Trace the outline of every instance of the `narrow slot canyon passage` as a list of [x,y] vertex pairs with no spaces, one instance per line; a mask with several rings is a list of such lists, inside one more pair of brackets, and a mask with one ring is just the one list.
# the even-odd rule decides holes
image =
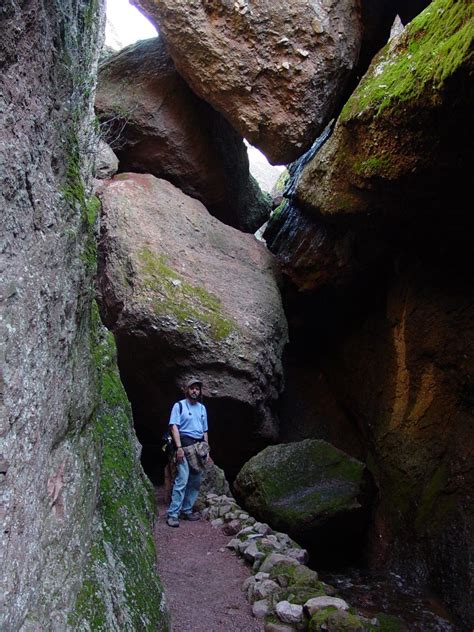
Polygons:
[[[471,210],[474,4],[465,0],[296,0],[287,3],[264,0],[5,0],[0,9],[0,198],[1,224],[0,341],[0,631],[21,632],[471,632],[474,628],[473,572],[474,544],[474,391],[473,214]],[[181,400],[179,456],[185,453],[169,517],[166,502],[170,489],[163,442],[173,404]],[[193,514],[181,497],[191,465],[194,492],[206,452],[207,431],[211,449]],[[150,22],[143,39],[123,12],[124,41],[109,19],[113,8]],[[192,410],[201,380],[210,429],[199,406]]]
[[181,521],[179,529],[174,529],[167,526],[163,517],[166,512],[163,487],[158,487],[157,494],[159,517],[155,526],[155,538],[158,554],[158,571],[162,580],[172,617],[172,632],[181,632],[263,632],[264,624],[254,617],[249,603],[242,589],[242,584],[251,574],[251,569],[226,546],[230,539],[205,520],[194,522]]

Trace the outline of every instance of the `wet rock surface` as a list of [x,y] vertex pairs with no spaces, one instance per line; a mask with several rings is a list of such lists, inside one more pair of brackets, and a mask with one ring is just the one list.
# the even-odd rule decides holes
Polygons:
[[248,232],[253,232],[266,221],[269,213],[269,201],[250,174],[247,150],[242,140],[225,119],[210,106],[195,95],[177,72],[161,38],[153,38],[132,45],[111,56],[100,67],[95,107],[103,132],[120,159],[120,171],[148,173],[171,182],[192,197],[200,200],[211,213],[227,224]]
[[213,218],[199,202],[188,197],[169,183],[149,175],[121,174],[106,184],[100,192],[103,206],[100,277],[101,307],[105,321],[116,336],[123,379],[131,399],[138,429],[147,427],[157,443],[168,421],[170,407],[180,394],[177,388],[190,375],[198,374],[204,382],[204,392],[209,415],[212,454],[218,465],[238,468],[258,447],[259,443],[275,435],[276,427],[271,405],[282,389],[281,355],[287,339],[286,324],[276,280],[273,258],[254,237],[239,232]]
[[350,0],[330,2],[299,0],[290,4],[283,2],[248,2],[244,0],[233,3],[191,3],[183,1],[141,0],[136,2],[157,24],[166,41],[178,70],[196,93],[224,115],[241,135],[264,152],[272,164],[281,164],[293,160],[305,151],[332,116],[340,97],[357,62],[361,39],[361,23],[357,4]]

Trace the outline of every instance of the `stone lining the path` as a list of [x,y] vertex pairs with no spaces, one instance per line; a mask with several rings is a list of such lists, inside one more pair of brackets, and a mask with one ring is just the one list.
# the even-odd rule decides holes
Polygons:
[[203,518],[208,519],[213,527],[222,529],[225,534],[232,537],[227,546],[252,566],[253,575],[243,582],[242,588],[251,604],[254,616],[265,621],[265,632],[317,631],[384,632],[385,625],[376,618],[368,619],[359,615],[342,599],[335,596],[335,588],[319,580],[317,572],[306,566],[309,554],[286,534],[274,531],[268,524],[259,522],[247,512],[241,509],[232,496],[206,493],[205,506],[201,513]]

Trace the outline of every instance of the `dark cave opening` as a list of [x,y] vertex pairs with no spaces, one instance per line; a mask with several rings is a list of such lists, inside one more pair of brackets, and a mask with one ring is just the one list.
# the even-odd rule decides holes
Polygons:
[[[142,447],[141,460],[145,473],[156,486],[163,483],[167,458],[163,450],[163,435],[167,429],[172,406],[175,402],[184,398],[184,392],[176,385],[181,382],[179,365],[181,360],[162,344],[153,347],[148,338],[135,331],[128,334],[122,333],[116,336],[120,375],[132,407],[135,431]],[[209,430],[209,441],[211,448],[211,457],[215,464],[224,470],[227,479],[232,482],[240,469],[247,460],[269,444],[258,432],[258,415],[253,407],[230,397],[213,397],[208,394],[204,381],[202,402],[207,407]]]

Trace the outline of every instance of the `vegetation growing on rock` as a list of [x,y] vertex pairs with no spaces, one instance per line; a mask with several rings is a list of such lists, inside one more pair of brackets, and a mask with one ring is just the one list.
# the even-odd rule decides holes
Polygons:
[[156,571],[155,550],[152,534],[152,525],[155,507],[153,488],[138,463],[139,447],[133,434],[130,406],[116,367],[116,353],[113,335],[105,330],[100,321],[97,306],[93,303],[91,319],[90,352],[95,365],[98,393],[98,399],[92,422],[95,447],[99,456],[98,520],[95,525],[95,540],[90,550],[82,587],[78,595],[75,610],[68,619],[73,629],[107,630],[124,627],[149,631],[168,629],[168,617],[162,587]]
[[429,97],[436,99],[436,93],[448,78],[453,75],[471,56],[474,37],[474,7],[471,2],[462,0],[435,0],[418,16],[406,26],[405,31],[395,45],[390,42],[378,56],[371,70],[362,81],[345,106],[341,115],[341,120],[347,120],[366,110],[372,110],[376,116],[381,114],[386,108],[391,109],[404,106],[402,102]]
[[364,465],[324,441],[306,440],[289,444],[270,446],[248,461],[241,470],[235,482],[236,492],[246,507],[258,517],[292,533],[304,533],[325,522],[341,512],[350,512],[361,508],[358,498],[363,484]]
[[147,248],[138,251],[138,256],[142,270],[144,286],[153,292],[154,300],[154,308],[157,314],[173,316],[177,319],[183,331],[192,330],[194,321],[201,323],[210,329],[212,336],[218,341],[225,338],[236,329],[230,319],[223,317],[220,299],[202,287],[195,286],[184,280],[183,276],[178,273],[170,267],[165,255],[157,255]]

